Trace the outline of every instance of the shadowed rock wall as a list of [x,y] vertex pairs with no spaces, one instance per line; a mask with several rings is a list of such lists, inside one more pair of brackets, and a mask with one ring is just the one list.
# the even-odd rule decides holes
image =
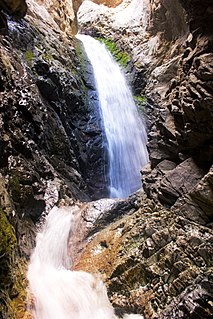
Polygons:
[[[28,13],[24,20],[16,20],[7,16],[7,35],[0,37],[0,124],[1,128],[0,139],[0,189],[1,235],[2,251],[0,263],[5,280],[0,280],[0,318],[23,318],[26,308],[26,282],[23,278],[26,270],[26,261],[29,257],[34,244],[35,232],[35,224],[43,214],[60,201],[70,203],[78,201],[91,201],[90,195],[97,197],[103,196],[105,186],[99,182],[104,168],[101,162],[102,143],[98,120],[94,113],[94,106],[88,103],[88,88],[83,79],[83,70],[80,66],[83,62],[80,55],[81,50],[74,39],[70,36],[72,16],[68,13],[69,7],[58,1],[54,11],[51,6],[43,7],[44,2],[37,2],[28,0]],[[88,188],[90,180],[93,187],[92,191]],[[13,13],[12,2],[11,7],[8,13]],[[61,20],[57,20],[56,11],[59,15]]]

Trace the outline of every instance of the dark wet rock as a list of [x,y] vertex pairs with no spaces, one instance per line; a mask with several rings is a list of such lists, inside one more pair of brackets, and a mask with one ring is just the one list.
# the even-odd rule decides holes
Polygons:
[[4,13],[1,12],[0,15],[0,34],[3,35],[7,34],[8,32],[8,28],[6,16],[5,17]]
[[[101,116],[100,109],[99,100],[97,92],[95,88],[95,81],[92,69],[90,62],[86,56],[82,44],[78,41],[78,45],[81,51],[80,56],[82,73],[82,77],[84,81],[86,89],[87,109],[88,114],[89,112],[88,122],[82,124],[82,130],[79,130],[79,125],[76,129],[76,133],[79,137],[79,141],[83,142],[81,146],[82,162],[81,166],[83,170],[85,178],[87,181],[89,193],[92,199],[97,199],[107,197],[109,192],[107,186],[109,184],[108,177],[108,164],[107,142],[105,134],[103,130],[103,122]],[[85,109],[81,111],[81,115],[85,110]]]
[[3,9],[5,12],[18,18],[22,18],[26,15],[27,9],[27,5],[25,0],[1,0],[0,3],[0,9]]
[[40,76],[47,75],[49,72],[49,64],[46,62],[42,60],[38,60],[34,62],[33,67],[33,68],[38,75]]
[[50,80],[52,79],[46,79],[40,76],[37,80],[36,83],[42,96],[49,101],[57,101],[58,99],[58,94],[56,85]]
[[[52,31],[45,20],[38,20],[34,17],[28,15],[25,20],[20,22],[8,20],[9,34],[0,39],[1,54],[0,61],[0,103],[0,124],[1,128],[0,139],[0,182],[4,181],[0,194],[0,206],[15,234],[18,249],[11,253],[13,258],[8,261],[9,270],[13,269],[13,278],[8,277],[8,286],[27,286],[24,276],[26,260],[30,255],[34,245],[35,231],[35,224],[44,213],[61,200],[74,201],[78,200],[87,201],[91,200],[88,189],[86,177],[86,163],[82,165],[84,151],[88,141],[94,135],[98,137],[100,130],[93,130],[87,124],[90,118],[87,108],[86,88],[80,77],[79,64],[72,39],[65,36],[57,27]],[[24,292],[0,286],[4,293],[1,297],[0,317],[4,319],[12,317],[22,318],[26,309]],[[7,309],[6,305],[14,305]],[[89,134],[90,130],[96,134]],[[17,277],[15,273],[17,269]]]

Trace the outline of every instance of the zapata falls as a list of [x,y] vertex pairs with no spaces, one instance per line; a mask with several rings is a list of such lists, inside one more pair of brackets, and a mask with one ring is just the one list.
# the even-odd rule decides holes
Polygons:
[[213,217],[213,5],[212,0],[79,0],[0,0],[0,218],[0,319],[140,319],[207,319],[213,317]]

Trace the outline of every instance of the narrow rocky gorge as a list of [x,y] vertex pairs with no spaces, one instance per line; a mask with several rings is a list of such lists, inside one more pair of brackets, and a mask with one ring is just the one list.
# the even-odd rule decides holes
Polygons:
[[[74,44],[74,40],[72,35],[75,24],[73,10],[71,15],[66,12],[73,9],[65,3],[56,10],[59,15],[64,14],[67,19],[61,18],[57,19],[56,12],[42,3],[32,1],[28,1],[28,13],[25,19],[19,19],[26,14],[26,1],[11,1],[5,9],[5,2],[1,1],[2,19],[7,19],[2,30],[1,43],[1,137],[0,147],[1,185],[0,191],[1,211],[1,244],[1,318],[22,318],[26,302],[26,279],[23,280],[26,269],[26,262],[31,253],[35,237],[35,225],[42,213],[61,199],[70,203],[77,200],[86,201],[91,201],[90,194],[95,194],[97,199],[105,191],[104,186],[101,182],[103,166],[100,165],[101,141],[99,124],[95,114],[91,114],[91,108],[88,102],[88,90],[79,67],[80,63]],[[90,191],[90,178],[93,184],[97,181],[98,192]],[[49,8],[52,15],[47,12]]]
[[[209,0],[201,4],[196,1],[181,2],[176,0],[172,4],[167,1],[131,1],[136,4],[130,9],[125,1],[121,5],[123,9],[100,7],[86,0],[79,9],[79,24],[82,31],[98,37],[109,38],[116,43],[117,47],[130,55],[132,63],[127,68],[134,92],[140,96],[146,95],[147,101],[144,105],[148,128],[150,162],[142,171],[143,186],[146,195],[142,200],[140,209],[132,215],[125,217],[105,229],[91,240],[83,254],[77,268],[101,273],[108,284],[111,300],[120,313],[125,309],[141,312],[148,318],[210,318],[212,314],[212,275],[211,271],[212,259],[212,213],[213,209],[212,176],[212,33],[212,6]],[[136,13],[135,19],[131,19],[136,5],[144,10]],[[204,244],[200,230],[208,240]]]
[[[4,319],[13,318],[31,318],[26,306],[34,303],[27,300],[26,266],[34,244],[36,224],[42,214],[55,204],[68,205],[78,202],[87,203],[80,228],[79,234],[84,244],[75,243],[76,251],[75,269],[99,273],[106,283],[111,301],[119,317],[125,312],[135,312],[143,314],[146,319],[211,318],[213,311],[212,245],[213,239],[212,225],[213,203],[213,112],[213,6],[211,0],[176,0],[172,2],[167,0],[99,1],[82,1],[0,0],[0,124],[1,128],[0,149],[0,317]],[[91,217],[90,207],[100,205],[89,201],[107,196],[103,173],[104,166],[102,140],[99,115],[93,112],[97,99],[91,69],[79,43],[74,37],[77,27],[77,10],[79,31],[113,42],[119,51],[129,55],[125,71],[130,82],[136,99],[143,110],[147,125],[150,162],[142,171],[143,189],[131,197],[102,208],[98,218]]]

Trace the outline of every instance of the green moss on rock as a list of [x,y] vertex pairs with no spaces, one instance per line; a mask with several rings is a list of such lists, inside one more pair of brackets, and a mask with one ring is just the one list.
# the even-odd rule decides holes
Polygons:
[[30,189],[26,186],[28,185],[24,185],[23,177],[21,176],[21,172],[17,171],[14,170],[11,174],[9,178],[9,187],[11,198],[12,198],[14,202],[19,204],[23,203],[28,199],[30,194]]
[[108,49],[111,53],[117,62],[124,68],[126,68],[130,59],[129,55],[125,52],[118,49],[114,41],[110,39],[100,38],[96,38],[96,39],[105,44]]
[[133,98],[135,102],[138,107],[139,111],[143,112],[142,113],[144,112],[144,108],[147,102],[147,98],[145,96],[141,95],[135,95],[137,96],[133,96]]
[[33,51],[31,50],[27,50],[25,53],[25,59],[27,63],[31,66],[32,66],[33,61],[35,57],[35,55]]
[[9,188],[11,192],[12,198],[13,196],[14,201],[19,201],[21,196],[21,190],[20,183],[18,175],[13,174],[10,178],[9,183]]
[[4,257],[2,256],[9,257],[16,246],[17,244],[14,229],[12,225],[9,222],[6,216],[2,210],[0,208],[0,260]]
[[27,305],[27,292],[26,288],[27,286],[26,271],[27,267],[27,263],[25,259],[18,256],[17,249],[17,241],[14,228],[9,221],[6,215],[2,209],[0,209],[0,318],[5,319],[14,319],[29,318],[26,311]]
[[12,262],[14,258],[14,252],[17,245],[16,237],[15,234],[13,226],[10,224],[4,212],[0,209],[0,302],[1,306],[0,311],[0,316],[3,311],[4,305],[7,305],[8,301],[8,296],[10,295],[12,288],[13,283],[12,278]]

